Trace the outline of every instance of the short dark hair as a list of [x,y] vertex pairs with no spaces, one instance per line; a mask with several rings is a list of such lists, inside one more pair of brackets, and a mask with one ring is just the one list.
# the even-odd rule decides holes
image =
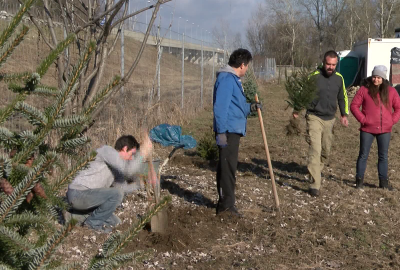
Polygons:
[[240,48],[234,51],[233,52],[230,56],[229,60],[228,65],[234,68],[239,68],[242,64],[247,65],[252,60],[252,56],[250,52],[248,50]]
[[331,50],[327,51],[324,55],[323,61],[324,63],[327,57],[333,58],[337,58],[339,57],[337,53],[335,52],[337,51]]
[[134,148],[140,149],[140,145],[136,139],[131,135],[124,135],[120,137],[119,137],[116,142],[114,147],[117,151],[121,151],[126,145],[128,151]]

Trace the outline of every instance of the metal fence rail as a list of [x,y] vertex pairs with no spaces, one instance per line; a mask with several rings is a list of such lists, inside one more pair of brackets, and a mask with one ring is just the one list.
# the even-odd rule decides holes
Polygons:
[[[110,105],[104,109],[96,125],[91,131],[101,143],[107,142],[112,144],[118,136],[129,133],[134,134],[139,134],[140,127],[144,125],[151,127],[163,123],[176,124],[181,125],[189,115],[194,115],[205,107],[212,105],[212,96],[215,73],[224,63],[226,53],[215,45],[209,37],[198,31],[191,35],[174,31],[170,28],[164,28],[154,25],[151,30],[151,35],[148,40],[145,51],[133,75]],[[148,26],[134,17],[124,23],[123,32],[110,59],[107,64],[106,73],[102,82],[105,87],[113,76],[123,74],[133,62]],[[25,18],[24,22],[31,27],[29,35],[16,50],[5,66],[3,71],[33,71],[50,50],[36,30],[34,25],[30,23],[29,18]],[[276,70],[275,60],[268,58],[260,62],[254,61],[256,74],[259,78],[268,79],[275,76]],[[4,29],[14,13],[19,9],[19,4],[4,4],[0,3],[0,30]],[[11,130],[22,131],[28,126],[22,117],[14,115],[7,125]],[[57,69],[53,66],[43,80],[45,84],[57,86]],[[7,85],[1,83],[0,88],[2,96],[1,107],[13,98],[14,94],[7,89]],[[46,106],[52,99],[30,97],[28,102],[32,102]],[[61,23],[56,23],[58,39],[63,40],[63,29]],[[78,49],[75,44],[68,49],[71,55],[78,55]],[[40,19],[40,11],[33,10]],[[50,38],[50,33],[46,33],[46,38]],[[61,18],[52,18],[61,22]]]

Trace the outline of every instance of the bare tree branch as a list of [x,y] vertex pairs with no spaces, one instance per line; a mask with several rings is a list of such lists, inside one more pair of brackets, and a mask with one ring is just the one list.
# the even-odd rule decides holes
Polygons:
[[93,113],[91,118],[95,119],[102,110],[104,106],[105,106],[111,101],[114,96],[124,85],[129,79],[133,73],[139,62],[146,46],[149,35],[150,35],[151,27],[153,25],[160,7],[160,5],[167,1],[158,0],[156,4],[150,21],[141,46],[135,60],[129,70],[126,74],[121,80],[121,82],[118,86],[114,87],[111,92],[104,100],[96,109]]
[[[114,41],[110,49],[109,50],[108,55],[109,57],[114,50],[115,48],[115,46],[121,33],[121,30],[124,23],[124,21],[121,21],[119,26],[118,27],[117,33],[114,39]],[[126,3],[125,6],[123,16],[125,16],[128,10],[128,6]],[[112,25],[111,28],[113,28]]]
[[[42,28],[40,27],[35,18],[28,10],[27,13],[28,14],[30,19],[35,26],[42,37],[43,40],[46,44],[51,50],[55,49],[55,45],[54,47],[46,38]],[[20,0],[18,0],[20,4],[22,4],[24,3]]]
[[[115,22],[112,26],[113,29],[117,24],[118,24],[123,21],[139,14],[147,10],[154,8],[154,5],[150,5],[150,6],[143,8],[133,13],[129,14],[129,15],[124,17],[124,16],[120,19]],[[171,0],[167,0],[166,2],[173,1]]]

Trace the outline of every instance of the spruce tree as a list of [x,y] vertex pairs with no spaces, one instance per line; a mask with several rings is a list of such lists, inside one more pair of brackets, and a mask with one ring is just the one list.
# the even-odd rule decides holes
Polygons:
[[288,76],[285,74],[286,77],[285,88],[288,94],[288,100],[286,100],[289,106],[292,107],[294,112],[297,113],[307,108],[312,101],[316,98],[316,83],[315,79],[316,77],[311,74],[309,70],[303,69],[305,70],[295,71],[292,75]]
[[[27,25],[19,26],[23,15],[29,10],[35,0],[27,0],[5,30],[0,34],[0,82],[8,84],[8,88],[17,95],[0,112],[0,143],[4,150],[0,157],[0,269],[52,269],[52,256],[57,246],[73,228],[76,222],[73,220],[57,230],[54,224],[58,217],[57,208],[66,207],[58,195],[81,169],[85,168],[97,156],[94,151],[85,154],[85,147],[90,140],[83,133],[84,128],[90,123],[90,115],[96,107],[120,81],[120,77],[115,77],[93,100],[85,109],[74,115],[65,115],[65,108],[73,95],[82,73],[95,49],[95,43],[89,44],[69,75],[62,89],[42,84],[41,80],[58,56],[77,38],[71,34],[53,50],[40,64],[34,72],[12,73],[2,72],[1,68],[29,31]],[[122,247],[144,226],[144,222],[149,219],[170,201],[170,197],[166,197],[150,212],[127,232],[113,235],[106,241],[104,250],[108,252],[99,258],[95,257],[90,269],[105,268],[112,268],[137,256],[137,254],[121,254]],[[3,125],[16,113],[24,116],[31,126],[29,129],[19,132],[13,132]],[[53,99],[52,104],[44,108],[38,108],[24,101],[31,95],[41,95]],[[67,170],[62,161],[66,157],[72,157],[73,165]],[[79,265],[69,265],[57,269],[80,269]],[[50,143],[50,136],[60,138],[54,143]],[[32,233],[37,236],[34,240],[28,238]],[[58,177],[53,174],[56,168]]]
[[[253,68],[249,67],[243,79],[243,83],[242,84],[246,98],[246,101],[250,103],[254,103],[255,101],[255,97],[256,93],[259,97],[260,96],[256,79]],[[257,114],[258,113],[254,112],[249,115],[251,116],[256,116]],[[261,102],[261,97],[260,100]]]
[[[292,72],[294,73],[289,76],[285,73],[286,80],[285,84],[285,88],[288,94],[288,99],[285,101],[288,103],[288,107],[292,108],[294,114],[299,114],[303,110],[307,108],[310,104],[316,97],[316,76],[312,75],[309,70],[303,69],[303,70]],[[287,131],[287,135],[300,135],[301,133],[300,123],[298,118],[291,118],[288,125],[286,127]]]

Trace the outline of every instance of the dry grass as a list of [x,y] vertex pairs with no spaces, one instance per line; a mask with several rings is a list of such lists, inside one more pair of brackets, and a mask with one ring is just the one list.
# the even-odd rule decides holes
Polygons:
[[[389,152],[390,180],[397,191],[390,192],[376,188],[378,183],[376,166],[377,156],[376,144],[371,150],[366,175],[366,186],[363,191],[354,189],[354,174],[358,148],[358,123],[351,115],[349,128],[335,125],[334,142],[330,162],[323,170],[323,181],[320,198],[313,198],[308,195],[306,160],[308,146],[303,136],[287,137],[285,127],[291,115],[291,110],[284,111],[286,94],[282,86],[274,84],[263,84],[260,95],[264,100],[264,122],[281,205],[279,213],[275,210],[268,169],[258,118],[249,119],[247,136],[241,139],[237,172],[236,193],[236,204],[245,217],[239,220],[228,216],[215,216],[215,205],[217,198],[215,179],[215,164],[206,162],[197,156],[194,151],[177,151],[163,173],[162,195],[172,194],[172,201],[169,211],[169,226],[167,235],[160,235],[144,230],[126,247],[125,251],[152,250],[148,259],[130,265],[136,269],[308,269],[400,269],[400,238],[398,232],[400,211],[398,206],[400,184],[397,172],[400,165],[398,158],[399,153],[400,137],[395,126]],[[80,260],[84,266],[105,236],[97,236],[98,242],[89,241],[94,233],[84,228],[76,228],[73,235],[64,242],[57,257],[63,262]],[[116,230],[123,230],[146,210],[147,202],[142,192],[128,197],[118,215],[124,222]],[[204,110],[183,126],[185,133],[190,133],[198,140],[212,123],[211,110]],[[73,248],[78,245],[82,253],[77,255]],[[305,119],[301,118],[301,124],[305,127]],[[168,154],[157,150],[164,157]]]
[[[131,134],[138,136],[143,125],[150,128],[162,123],[181,125],[185,123],[200,111],[200,83],[201,73],[199,65],[185,62],[185,75],[184,108],[181,110],[181,58],[170,54],[166,50],[162,57],[161,66],[161,101],[149,104],[148,97],[150,89],[154,88],[154,76],[156,71],[157,53],[155,47],[147,46],[136,70],[124,88],[124,93],[117,95],[114,99],[102,112],[88,134],[92,139],[92,148],[97,147],[105,143],[112,144],[121,134]],[[18,47],[7,63],[2,69],[2,72],[11,72],[34,71],[36,67],[49,51],[41,36],[39,36],[33,25],[25,41]],[[102,83],[104,87],[115,75],[120,75],[120,62],[121,56],[119,41],[108,62]],[[125,71],[127,71],[137,54],[141,42],[125,37]],[[212,70],[211,66],[205,66],[204,75],[204,106],[211,104],[212,86]],[[15,115],[6,125],[10,129],[17,131],[25,130],[29,126],[24,119]],[[57,71],[54,64],[42,80],[46,85],[57,86]],[[27,102],[43,108],[51,103],[51,98],[35,97],[28,97]],[[15,95],[8,90],[6,85],[0,84],[1,98],[1,104],[5,104],[12,99]],[[79,52],[76,46],[72,46],[69,51],[76,59]],[[62,39],[62,32],[58,31],[58,37]],[[0,27],[4,27],[6,22],[2,21]],[[156,95],[153,100],[157,99]]]

